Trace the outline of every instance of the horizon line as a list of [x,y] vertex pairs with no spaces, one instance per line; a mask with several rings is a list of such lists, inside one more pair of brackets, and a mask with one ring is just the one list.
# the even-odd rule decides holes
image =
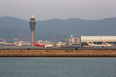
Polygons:
[[[76,19],[84,20],[91,21],[97,21],[107,19],[116,18],[116,17],[109,17],[98,19],[87,19],[77,18],[73,18],[73,17],[65,19],[55,18],[42,20],[37,20],[35,16],[36,21],[41,21],[54,20],[63,20]],[[0,16],[0,18],[10,17],[13,18],[19,19],[23,20],[28,21],[28,20],[22,18],[9,16]],[[30,18],[29,17],[29,19],[30,19]]]

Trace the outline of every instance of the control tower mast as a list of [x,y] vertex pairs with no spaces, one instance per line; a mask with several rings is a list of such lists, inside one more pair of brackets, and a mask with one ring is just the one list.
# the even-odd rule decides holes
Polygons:
[[33,42],[34,42],[35,29],[36,22],[34,17],[33,14],[31,18],[30,19],[30,23],[29,21],[31,32],[31,46],[34,46]]

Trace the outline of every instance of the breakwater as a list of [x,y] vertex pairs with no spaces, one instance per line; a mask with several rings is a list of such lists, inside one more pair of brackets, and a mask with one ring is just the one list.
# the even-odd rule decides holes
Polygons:
[[116,57],[116,50],[114,49],[103,49],[105,50],[101,49],[97,50],[99,49],[86,49],[88,50],[84,49],[38,49],[40,50],[36,49],[28,49],[20,50],[16,49],[10,50],[11,49],[3,50],[5,49],[2,50],[1,48],[0,53],[0,57]]

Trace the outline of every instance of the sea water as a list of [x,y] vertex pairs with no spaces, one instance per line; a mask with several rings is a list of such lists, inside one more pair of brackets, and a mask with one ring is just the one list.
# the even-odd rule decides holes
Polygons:
[[116,58],[0,58],[0,77],[116,77]]

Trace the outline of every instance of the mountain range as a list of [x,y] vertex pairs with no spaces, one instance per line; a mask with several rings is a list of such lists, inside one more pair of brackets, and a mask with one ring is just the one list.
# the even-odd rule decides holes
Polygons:
[[[107,18],[99,20],[85,20],[77,18],[71,18],[66,20],[56,19],[47,20],[41,21],[36,21],[35,38],[35,40],[49,40],[51,38],[57,38],[57,40],[61,40],[65,36],[69,37],[71,35],[77,36],[84,35],[116,35],[116,17],[112,18]],[[22,38],[24,36],[26,36],[30,37],[30,32],[31,34],[30,30],[29,21],[24,20],[22,19],[10,17],[6,16],[7,17],[0,17],[0,38],[6,38],[10,39],[15,38],[19,38],[22,34]]]

